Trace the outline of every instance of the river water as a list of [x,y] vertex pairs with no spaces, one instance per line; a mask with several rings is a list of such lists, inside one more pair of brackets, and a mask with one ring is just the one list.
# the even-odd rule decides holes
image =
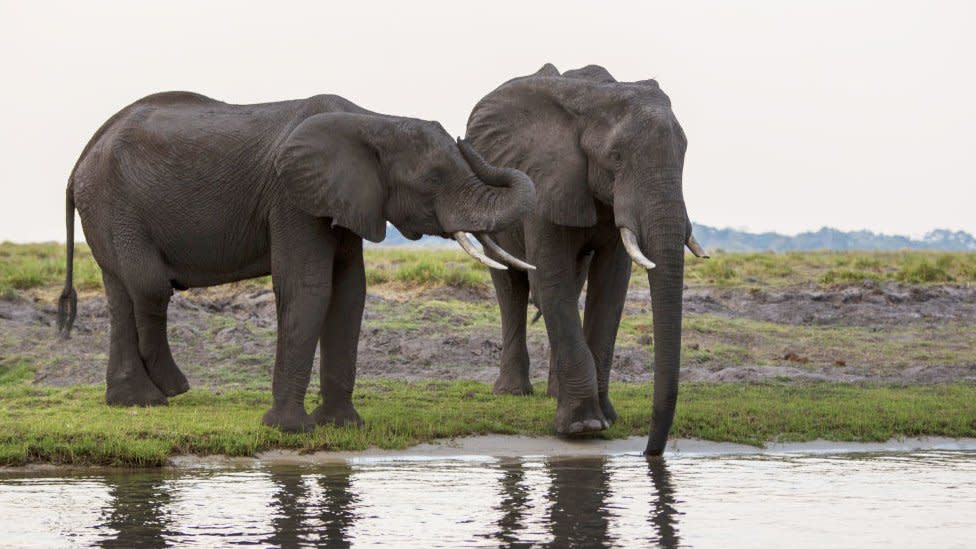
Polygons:
[[976,451],[917,451],[863,454],[680,456],[662,461],[627,455],[556,458],[537,457],[359,458],[335,465],[234,468],[206,466],[145,471],[92,470],[72,475],[56,469],[32,472],[7,470],[0,475],[0,546],[24,547],[101,546],[125,547],[258,545],[275,546],[530,547],[831,547],[976,547]]

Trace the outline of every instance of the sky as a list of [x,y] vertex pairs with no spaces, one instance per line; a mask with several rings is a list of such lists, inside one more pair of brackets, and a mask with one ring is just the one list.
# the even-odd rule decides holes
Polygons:
[[534,72],[549,61],[562,71],[590,64],[602,64],[619,80],[658,79],[689,139],[684,178],[685,197],[691,219],[707,225],[792,234],[825,226],[918,236],[939,227],[976,233],[976,31],[976,2],[830,2],[605,2],[502,0],[487,2],[277,2],[260,4],[238,1],[62,2],[0,0],[0,241],[64,241],[64,191],[71,168],[90,137],[105,120],[133,100],[161,90],[190,90],[232,103],[267,102],[333,92],[373,111],[437,120],[453,135],[462,135],[470,109],[483,96],[508,79]]

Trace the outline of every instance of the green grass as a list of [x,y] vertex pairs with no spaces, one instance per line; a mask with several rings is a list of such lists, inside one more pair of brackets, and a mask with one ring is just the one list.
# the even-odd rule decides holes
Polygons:
[[[0,246],[0,293],[8,294],[13,290],[26,290],[51,286],[63,286],[65,271],[65,250],[63,245],[51,243],[35,244],[14,244],[4,241]],[[74,280],[77,290],[93,290],[102,288],[100,271],[87,246],[78,245],[75,251]]]
[[[367,283],[373,285],[393,283],[407,287],[440,286],[463,287],[489,287],[490,277],[487,269],[462,251],[449,249],[398,249],[370,248],[364,251]],[[61,288],[65,275],[65,251],[63,245],[54,243],[18,244],[3,242],[0,246],[0,293],[41,288]],[[87,245],[79,244],[75,247],[74,275],[76,289],[81,290],[98,290],[102,287],[100,271]],[[270,287],[270,277],[261,277],[240,283],[258,287]]]
[[[538,435],[551,435],[555,400],[545,397],[542,385],[532,397],[494,396],[488,385],[475,382],[426,382],[416,383],[367,381],[356,387],[355,404],[367,423],[363,429],[324,427],[305,435],[286,434],[260,425],[260,416],[270,406],[270,395],[263,391],[212,392],[197,390],[173,399],[169,407],[117,408],[103,405],[103,386],[53,388],[17,383],[0,386],[0,464],[15,465],[30,462],[84,464],[159,466],[174,454],[222,454],[245,457],[266,449],[287,448],[302,451],[333,450],[360,450],[371,447],[399,448],[434,439],[491,433]],[[801,441],[819,438],[849,441],[881,441],[896,437],[932,435],[955,437],[976,437],[976,387],[969,385],[887,387],[832,384],[684,384],[672,436],[761,445],[771,441]],[[650,385],[616,384],[611,393],[621,419],[601,437],[616,438],[647,433]],[[308,398],[307,407],[315,406],[315,397]]]
[[[823,325],[796,325],[767,322],[745,318],[730,318],[717,315],[700,314],[686,316],[683,321],[683,342],[682,359],[684,364],[761,365],[784,364],[783,357],[789,351],[808,359],[811,366],[833,366],[839,359],[851,367],[869,367],[872,372],[884,373],[919,364],[965,365],[976,362],[976,332],[970,322],[947,321],[921,327],[909,324],[889,325],[882,330],[876,327],[839,324]],[[649,316],[627,316],[622,319],[617,341],[619,346],[638,344],[640,335],[652,333],[652,322]]]
[[912,283],[976,283],[976,253],[915,251],[877,252],[838,252],[816,251],[781,253],[768,252],[756,253],[716,253],[707,261],[690,258],[686,261],[686,278],[691,283],[725,286],[751,286],[764,285],[781,286],[811,282],[827,285],[866,281],[898,281]]
[[9,385],[32,381],[34,377],[34,372],[26,362],[22,361],[18,361],[14,362],[7,360],[0,356],[0,386]]
[[408,287],[442,286],[459,287],[487,287],[490,283],[490,277],[486,268],[466,254],[459,250],[443,249],[422,250],[418,249],[381,249],[371,248],[364,251],[367,284],[378,284],[395,283]]
[[[848,366],[859,367],[865,366],[875,373],[884,373],[919,364],[976,364],[976,332],[970,322],[946,321],[923,326],[908,324],[896,324],[881,330],[876,326],[861,326],[842,324],[783,324],[745,318],[731,318],[719,315],[697,314],[685,316],[682,325],[682,364],[754,365],[761,366],[782,364],[785,353],[792,352],[806,359],[811,366],[833,366],[839,360]],[[616,341],[618,347],[641,345],[641,337],[648,338],[653,332],[653,321],[649,314],[623,315]]]
[[[916,251],[881,252],[817,252],[781,253],[732,253],[716,252],[710,260],[702,260],[689,256],[686,262],[686,278],[689,285],[744,286],[783,286],[813,282],[826,285],[866,281],[897,281],[909,283],[976,283],[976,253],[955,253]],[[451,287],[489,289],[491,283],[488,269],[458,249],[388,248],[369,248],[364,251],[367,283],[372,287],[390,285],[399,288]],[[64,245],[54,243],[32,244],[0,243],[0,296],[10,297],[21,291],[37,289],[57,290],[64,283]],[[101,289],[100,273],[87,245],[76,245],[75,284],[80,291]],[[270,287],[270,277],[263,277],[238,283],[258,287]],[[647,287],[646,277],[634,276],[631,283],[636,287]]]

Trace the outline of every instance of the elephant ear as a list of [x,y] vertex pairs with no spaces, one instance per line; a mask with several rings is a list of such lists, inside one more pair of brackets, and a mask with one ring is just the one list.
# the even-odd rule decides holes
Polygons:
[[561,103],[557,94],[549,93],[548,84],[561,85],[567,82],[552,65],[547,64],[534,75],[509,81],[481,100],[474,108],[468,122],[466,137],[472,144],[491,164],[519,169],[529,175],[535,184],[537,193],[536,214],[559,225],[575,227],[588,227],[596,224],[597,216],[594,196],[588,185],[588,161],[580,146],[578,132],[573,112],[569,107]]
[[381,180],[377,154],[356,133],[356,121],[343,113],[313,115],[306,119],[294,129],[281,146],[275,161],[275,168],[281,185],[288,199],[300,209],[315,216],[332,218],[332,226],[344,227],[373,242],[380,242],[385,238],[386,224],[383,214],[386,192]]

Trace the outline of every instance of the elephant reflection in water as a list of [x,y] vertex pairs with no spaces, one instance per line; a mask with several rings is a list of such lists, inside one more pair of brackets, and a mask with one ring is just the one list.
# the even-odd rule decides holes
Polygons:
[[609,484],[610,474],[604,457],[597,458],[564,460],[556,459],[549,460],[547,465],[551,478],[551,482],[548,497],[551,504],[549,518],[553,536],[552,547],[578,546],[583,547],[607,546],[608,522],[609,516],[606,504],[611,492]]
[[[552,536],[551,547],[592,547],[609,545],[608,530],[611,514],[607,504],[611,495],[611,468],[606,457],[547,460],[546,465],[551,481],[547,496],[549,506],[548,525]],[[505,473],[500,480],[503,497],[498,509],[501,513],[496,532],[489,537],[498,541],[502,547],[515,547],[525,545],[518,534],[526,529],[524,522],[528,513],[530,490],[525,478],[525,470],[521,460],[501,465]],[[649,479],[653,489],[649,521],[651,529],[647,540],[661,548],[674,548],[681,544],[676,528],[677,511],[673,485],[665,461],[659,458],[647,459]]]
[[525,480],[525,471],[520,459],[500,464],[503,474],[500,480],[502,492],[502,500],[496,508],[502,515],[497,522],[497,530],[491,536],[485,536],[496,540],[504,546],[511,546],[518,543],[518,532],[524,529],[524,521],[529,500],[530,492]]
[[271,546],[290,547],[312,543],[318,546],[341,548],[350,547],[349,531],[357,516],[352,508],[356,505],[357,499],[350,489],[352,468],[346,465],[340,465],[327,471],[313,475],[323,493],[320,501],[313,501],[306,482],[309,477],[296,470],[271,470],[270,478],[276,489],[269,507],[274,515],[272,520],[273,534],[262,542]]
[[166,536],[173,534],[171,519],[166,509],[172,500],[172,496],[167,486],[168,479],[158,475],[136,474],[108,475],[105,480],[111,500],[103,523],[98,527],[113,530],[113,536],[100,541],[99,545],[106,547],[132,548],[137,547],[162,547],[167,545]]
[[676,516],[682,514],[675,509],[676,500],[670,472],[664,459],[659,457],[648,457],[648,475],[655,490],[656,497],[651,510],[650,522],[657,534],[656,541],[660,547],[667,548],[679,547],[680,543],[679,537],[675,528]]

